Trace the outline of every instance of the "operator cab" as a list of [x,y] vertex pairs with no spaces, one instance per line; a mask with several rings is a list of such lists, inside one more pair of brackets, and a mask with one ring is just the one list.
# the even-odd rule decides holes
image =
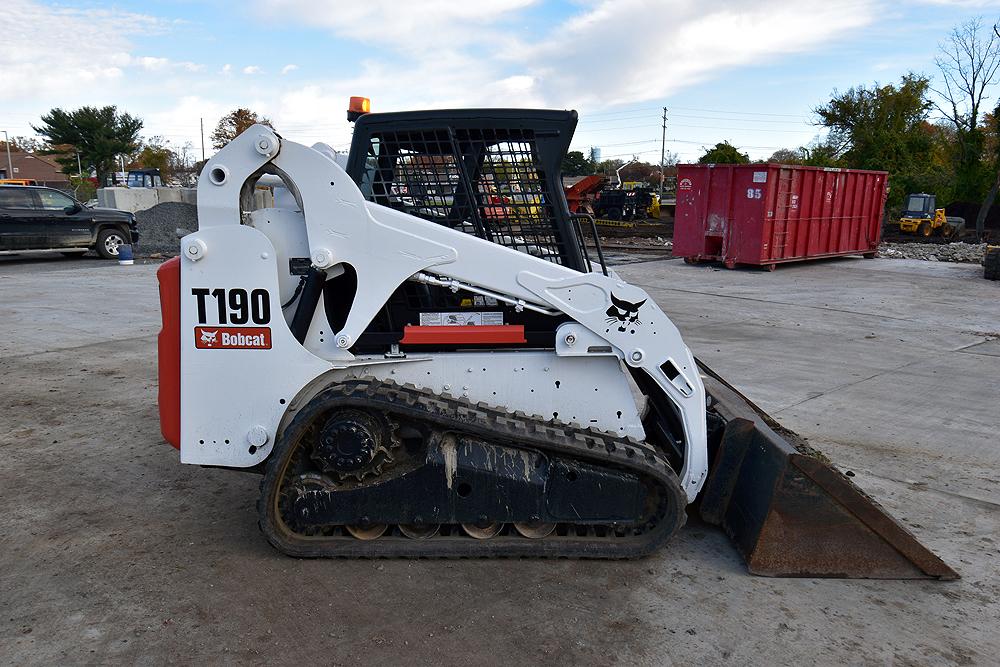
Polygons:
[[908,196],[906,202],[902,216],[904,218],[929,218],[933,217],[936,207],[936,202],[935,195],[924,194],[912,194]]
[[127,187],[132,188],[140,188],[163,187],[161,175],[159,169],[151,168],[149,169],[133,169],[128,171],[127,178]]

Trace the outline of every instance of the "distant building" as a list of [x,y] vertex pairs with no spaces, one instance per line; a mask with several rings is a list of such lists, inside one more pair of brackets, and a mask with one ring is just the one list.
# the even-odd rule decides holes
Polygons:
[[14,171],[9,173],[6,151],[0,151],[0,179],[33,179],[37,184],[62,189],[68,189],[70,185],[68,176],[61,171],[61,167],[49,156],[41,156],[30,153],[15,151],[10,152],[10,161]]
[[594,164],[601,162],[601,149],[595,146],[590,148],[590,153],[589,157],[591,162],[596,163]]

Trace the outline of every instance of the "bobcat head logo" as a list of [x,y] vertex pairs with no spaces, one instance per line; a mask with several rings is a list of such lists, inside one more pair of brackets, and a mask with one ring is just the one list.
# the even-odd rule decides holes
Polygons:
[[609,307],[606,312],[607,317],[606,322],[610,325],[617,325],[618,332],[625,332],[628,324],[633,324],[637,325],[643,323],[639,319],[639,309],[645,304],[646,300],[634,303],[623,300],[611,293],[610,297],[613,305]]
[[207,346],[212,346],[216,344],[217,337],[218,331],[212,331],[202,330],[200,336],[201,342]]

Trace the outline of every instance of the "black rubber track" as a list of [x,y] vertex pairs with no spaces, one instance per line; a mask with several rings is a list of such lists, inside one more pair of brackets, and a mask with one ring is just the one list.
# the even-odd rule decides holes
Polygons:
[[[620,559],[644,557],[665,545],[685,522],[687,499],[669,463],[652,446],[610,434],[519,414],[514,415],[481,404],[475,405],[462,399],[432,394],[414,387],[372,380],[350,380],[326,389],[311,400],[280,435],[266,467],[258,507],[260,528],[272,545],[287,555],[309,558],[332,557],[390,558],[547,557]],[[389,533],[375,540],[360,540],[348,535],[308,536],[292,532],[283,522],[277,507],[283,474],[302,436],[317,414],[336,406],[352,406],[399,415],[411,420],[425,420],[436,427],[476,436],[495,444],[532,449],[564,458],[572,458],[637,473],[658,489],[660,501],[657,513],[640,530],[630,529],[623,534],[577,536],[576,531],[534,540],[515,534],[480,540],[463,535],[438,536],[419,540]]]

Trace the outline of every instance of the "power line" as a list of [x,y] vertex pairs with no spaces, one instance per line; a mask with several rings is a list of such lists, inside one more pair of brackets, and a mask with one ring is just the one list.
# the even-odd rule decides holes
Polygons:
[[760,128],[731,127],[721,126],[712,126],[681,124],[676,124],[677,127],[723,130],[752,132],[787,133],[793,133],[800,134],[808,130],[787,130]]
[[760,116],[766,116],[785,117],[806,119],[808,117],[795,114],[784,114],[759,112],[737,111],[711,109],[682,107],[674,107],[675,109],[679,109],[687,111],[693,111],[714,113],[747,115]]
[[581,130],[581,133],[591,133],[631,129],[644,128],[650,129],[652,128],[659,129],[658,125],[654,126],[648,125],[633,125],[631,126],[625,126],[594,129],[587,129]]

